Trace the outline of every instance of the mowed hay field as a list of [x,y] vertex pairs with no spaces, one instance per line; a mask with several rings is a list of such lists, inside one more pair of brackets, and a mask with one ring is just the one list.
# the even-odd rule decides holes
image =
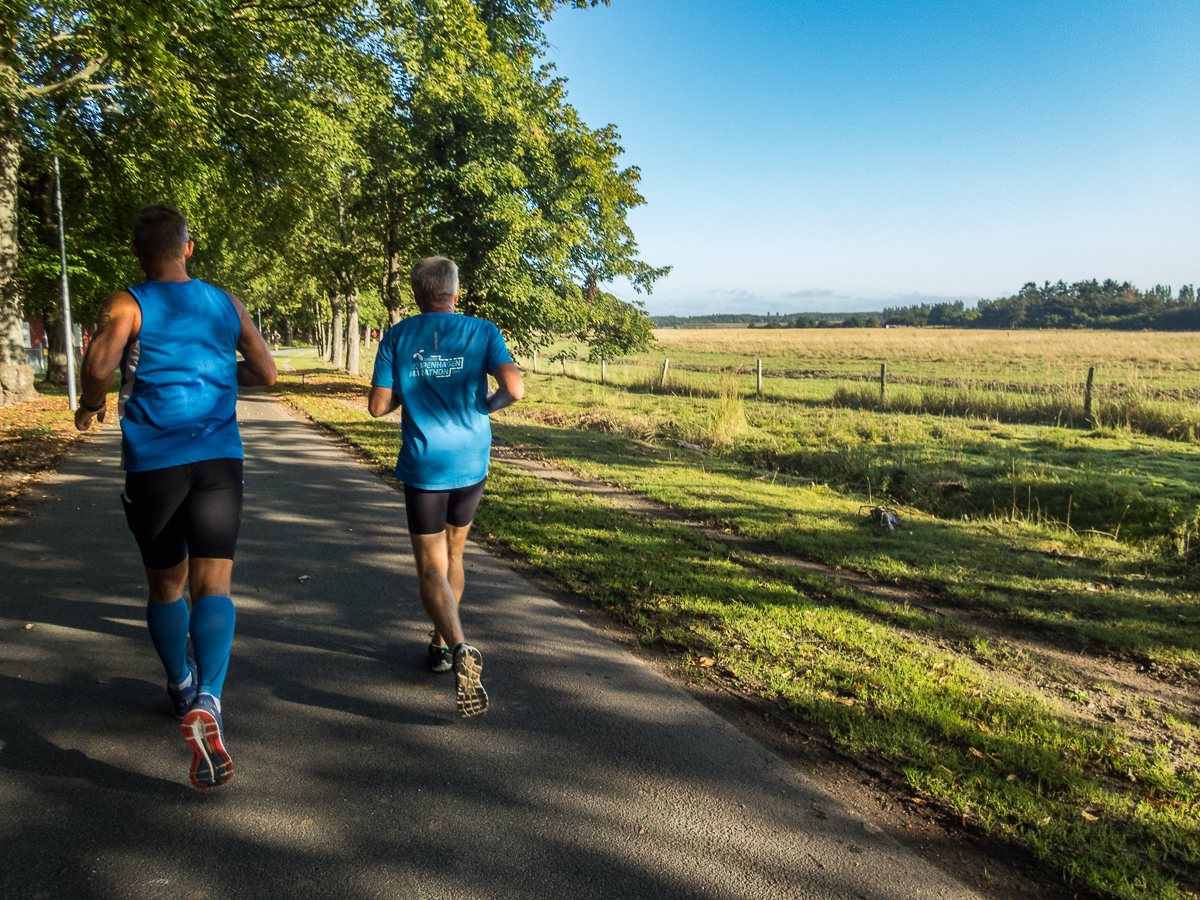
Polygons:
[[1095,366],[1098,380],[1145,381],[1161,387],[1200,387],[1200,333],[1073,331],[997,331],[900,328],[892,329],[735,329],[656,329],[657,352],[640,358],[665,356],[679,362],[723,366],[753,366],[759,357],[772,368],[827,369],[838,371],[856,368],[866,372],[865,364],[886,363],[892,373],[945,377],[1009,377],[1018,381],[1038,380],[1053,383],[1086,378],[1088,367]]
[[[1200,440],[1200,333],[1062,331],[992,331],[921,329],[658,329],[655,346],[644,353],[600,364],[576,347],[561,341],[542,351],[537,367],[531,356],[521,360],[529,368],[658,393],[715,397],[727,390],[768,402],[795,402],[844,408],[1067,427],[1099,426],[1184,441]],[[886,368],[886,392],[879,391],[882,368]],[[1084,386],[1092,375],[1091,404]]]
[[[891,329],[746,329],[655,329],[655,346],[645,352],[609,362],[611,380],[632,383],[646,377],[645,368],[660,368],[665,357],[675,370],[730,368],[745,375],[754,371],[760,358],[767,377],[815,377],[878,378],[880,364],[885,362],[890,376],[910,379],[1007,381],[1016,385],[1082,385],[1093,366],[1097,386],[1136,385],[1157,390],[1200,390],[1200,334],[1189,332],[1170,333],[1085,331],[995,331],[903,328]],[[599,378],[599,365],[586,362],[586,349],[559,342],[540,353],[540,368],[548,371],[555,354],[566,353],[566,372]],[[532,366],[532,356],[522,360]]]

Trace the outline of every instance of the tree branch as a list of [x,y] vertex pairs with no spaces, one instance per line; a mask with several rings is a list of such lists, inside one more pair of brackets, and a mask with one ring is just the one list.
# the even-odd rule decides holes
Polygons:
[[16,86],[14,92],[19,99],[24,99],[38,97],[51,97],[77,85],[82,85],[86,90],[108,89],[85,83],[108,62],[108,55],[100,58],[91,60],[81,69],[73,75],[52,84],[44,85]]

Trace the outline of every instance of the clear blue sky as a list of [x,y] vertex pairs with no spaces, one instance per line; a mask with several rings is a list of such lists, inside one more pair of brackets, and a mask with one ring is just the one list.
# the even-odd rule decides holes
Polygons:
[[[675,268],[646,301],[651,314],[861,309],[925,300],[990,298],[1015,293],[1026,281],[1129,280],[1138,286],[1200,284],[1200,2],[1196,0],[889,1],[859,0],[612,0],[609,8],[560,10],[548,27],[549,60],[568,83],[569,100],[592,127],[615,122],[623,138],[623,164],[640,167],[646,205],[630,215],[645,260]],[[632,300],[632,289],[618,283],[615,293]]]

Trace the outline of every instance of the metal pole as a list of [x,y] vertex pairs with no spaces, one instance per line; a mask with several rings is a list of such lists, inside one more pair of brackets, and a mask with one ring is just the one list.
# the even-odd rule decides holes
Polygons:
[[69,409],[73,411],[77,408],[73,331],[71,314],[65,238],[65,230],[61,195],[60,172],[57,153],[53,159],[55,178],[55,201],[58,220],[60,239],[61,297],[63,316],[63,324],[66,342],[67,384]]

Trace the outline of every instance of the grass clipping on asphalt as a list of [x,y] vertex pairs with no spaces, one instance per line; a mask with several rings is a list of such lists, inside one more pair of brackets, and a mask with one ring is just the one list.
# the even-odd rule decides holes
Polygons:
[[[862,596],[821,578],[735,552],[684,526],[649,521],[607,506],[589,493],[531,478],[499,462],[492,464],[487,496],[475,520],[475,534],[508,550],[632,628],[643,642],[666,648],[679,675],[692,680],[717,679],[736,689],[772,699],[795,718],[824,727],[841,748],[887,761],[906,781],[913,802],[934,802],[998,837],[1021,844],[1061,869],[1065,878],[1121,898],[1178,898],[1200,893],[1200,782],[1195,771],[1177,771],[1161,747],[1146,748],[1114,729],[1074,719],[938,646],[941,622],[911,607]],[[337,396],[366,391],[365,380],[324,369],[282,376],[276,391],[308,415],[353,443],[383,467],[393,466],[399,442],[399,424],[376,419]]]

